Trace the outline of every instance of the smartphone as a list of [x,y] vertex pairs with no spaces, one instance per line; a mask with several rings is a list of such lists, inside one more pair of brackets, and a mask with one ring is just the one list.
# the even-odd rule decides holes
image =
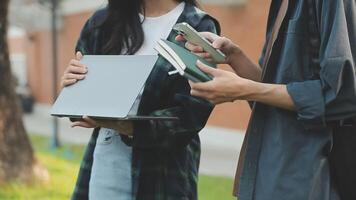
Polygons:
[[216,62],[220,63],[225,61],[226,57],[226,55],[220,50],[213,47],[211,42],[210,42],[205,38],[200,35],[196,30],[187,23],[183,22],[185,23],[180,23],[175,25],[172,29],[181,35],[188,41],[201,47],[212,56],[212,59]]

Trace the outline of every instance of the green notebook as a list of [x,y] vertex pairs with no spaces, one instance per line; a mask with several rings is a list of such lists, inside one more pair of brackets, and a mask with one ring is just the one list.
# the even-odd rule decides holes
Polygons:
[[190,80],[194,82],[206,82],[212,80],[212,77],[205,73],[200,70],[196,65],[197,61],[199,60],[205,64],[211,67],[215,67],[215,65],[196,55],[192,53],[186,49],[172,42],[165,40],[160,40],[155,48],[156,51],[164,58],[173,65],[176,70],[176,72]]

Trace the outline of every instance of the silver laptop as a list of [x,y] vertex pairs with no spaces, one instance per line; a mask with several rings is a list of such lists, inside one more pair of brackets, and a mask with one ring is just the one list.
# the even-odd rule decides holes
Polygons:
[[83,57],[81,62],[88,67],[88,72],[85,79],[73,85],[63,89],[53,106],[51,111],[51,115],[59,117],[81,118],[84,116],[89,116],[95,118],[125,120],[177,120],[177,117],[165,117],[143,116],[133,115],[129,112],[133,107],[135,101],[142,90],[159,56],[150,55],[110,56],[88,55]]

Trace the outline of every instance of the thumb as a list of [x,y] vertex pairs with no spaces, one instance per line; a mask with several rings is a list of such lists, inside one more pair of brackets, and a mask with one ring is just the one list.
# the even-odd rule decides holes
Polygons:
[[230,40],[224,37],[220,37],[214,41],[212,45],[213,45],[213,47],[217,49],[221,49],[225,47],[227,44],[228,46],[229,41]]
[[213,43],[213,42],[219,38],[219,36],[213,33],[209,32],[200,32],[200,35],[207,39],[209,41]]
[[81,52],[79,50],[76,54],[76,58],[79,62],[83,57],[83,56]]
[[215,77],[218,75],[218,70],[203,63],[199,60],[198,60],[196,65],[204,72]]

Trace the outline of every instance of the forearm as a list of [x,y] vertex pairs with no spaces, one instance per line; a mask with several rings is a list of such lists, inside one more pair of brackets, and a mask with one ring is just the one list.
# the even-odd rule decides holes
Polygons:
[[[191,95],[203,98],[214,104],[219,104],[236,100],[243,100],[260,102],[266,104],[277,107],[290,110],[296,110],[296,106],[295,106],[291,96],[290,96],[286,85],[271,84],[261,83],[257,81],[252,80],[245,77],[241,77],[241,74],[237,74],[228,71],[217,69],[212,68],[201,63],[198,63],[197,66],[204,72],[210,74],[215,78],[213,80],[205,83],[190,83],[191,87]],[[256,72],[248,74],[257,79],[258,74],[260,76],[259,70],[252,70],[249,72]]]
[[229,56],[228,60],[228,64],[233,68],[236,73],[237,74],[241,77],[255,81],[260,82],[261,78],[262,70],[260,66],[256,64],[250,59],[246,56],[244,52],[242,51],[237,47],[236,46],[234,51],[233,49],[231,56]]
[[248,95],[246,100],[250,101],[254,101],[266,104],[272,106],[288,110],[295,111],[296,107],[292,99],[287,90],[287,89],[286,85],[276,84],[269,84],[250,81],[249,85],[250,85],[249,90],[252,92]]

